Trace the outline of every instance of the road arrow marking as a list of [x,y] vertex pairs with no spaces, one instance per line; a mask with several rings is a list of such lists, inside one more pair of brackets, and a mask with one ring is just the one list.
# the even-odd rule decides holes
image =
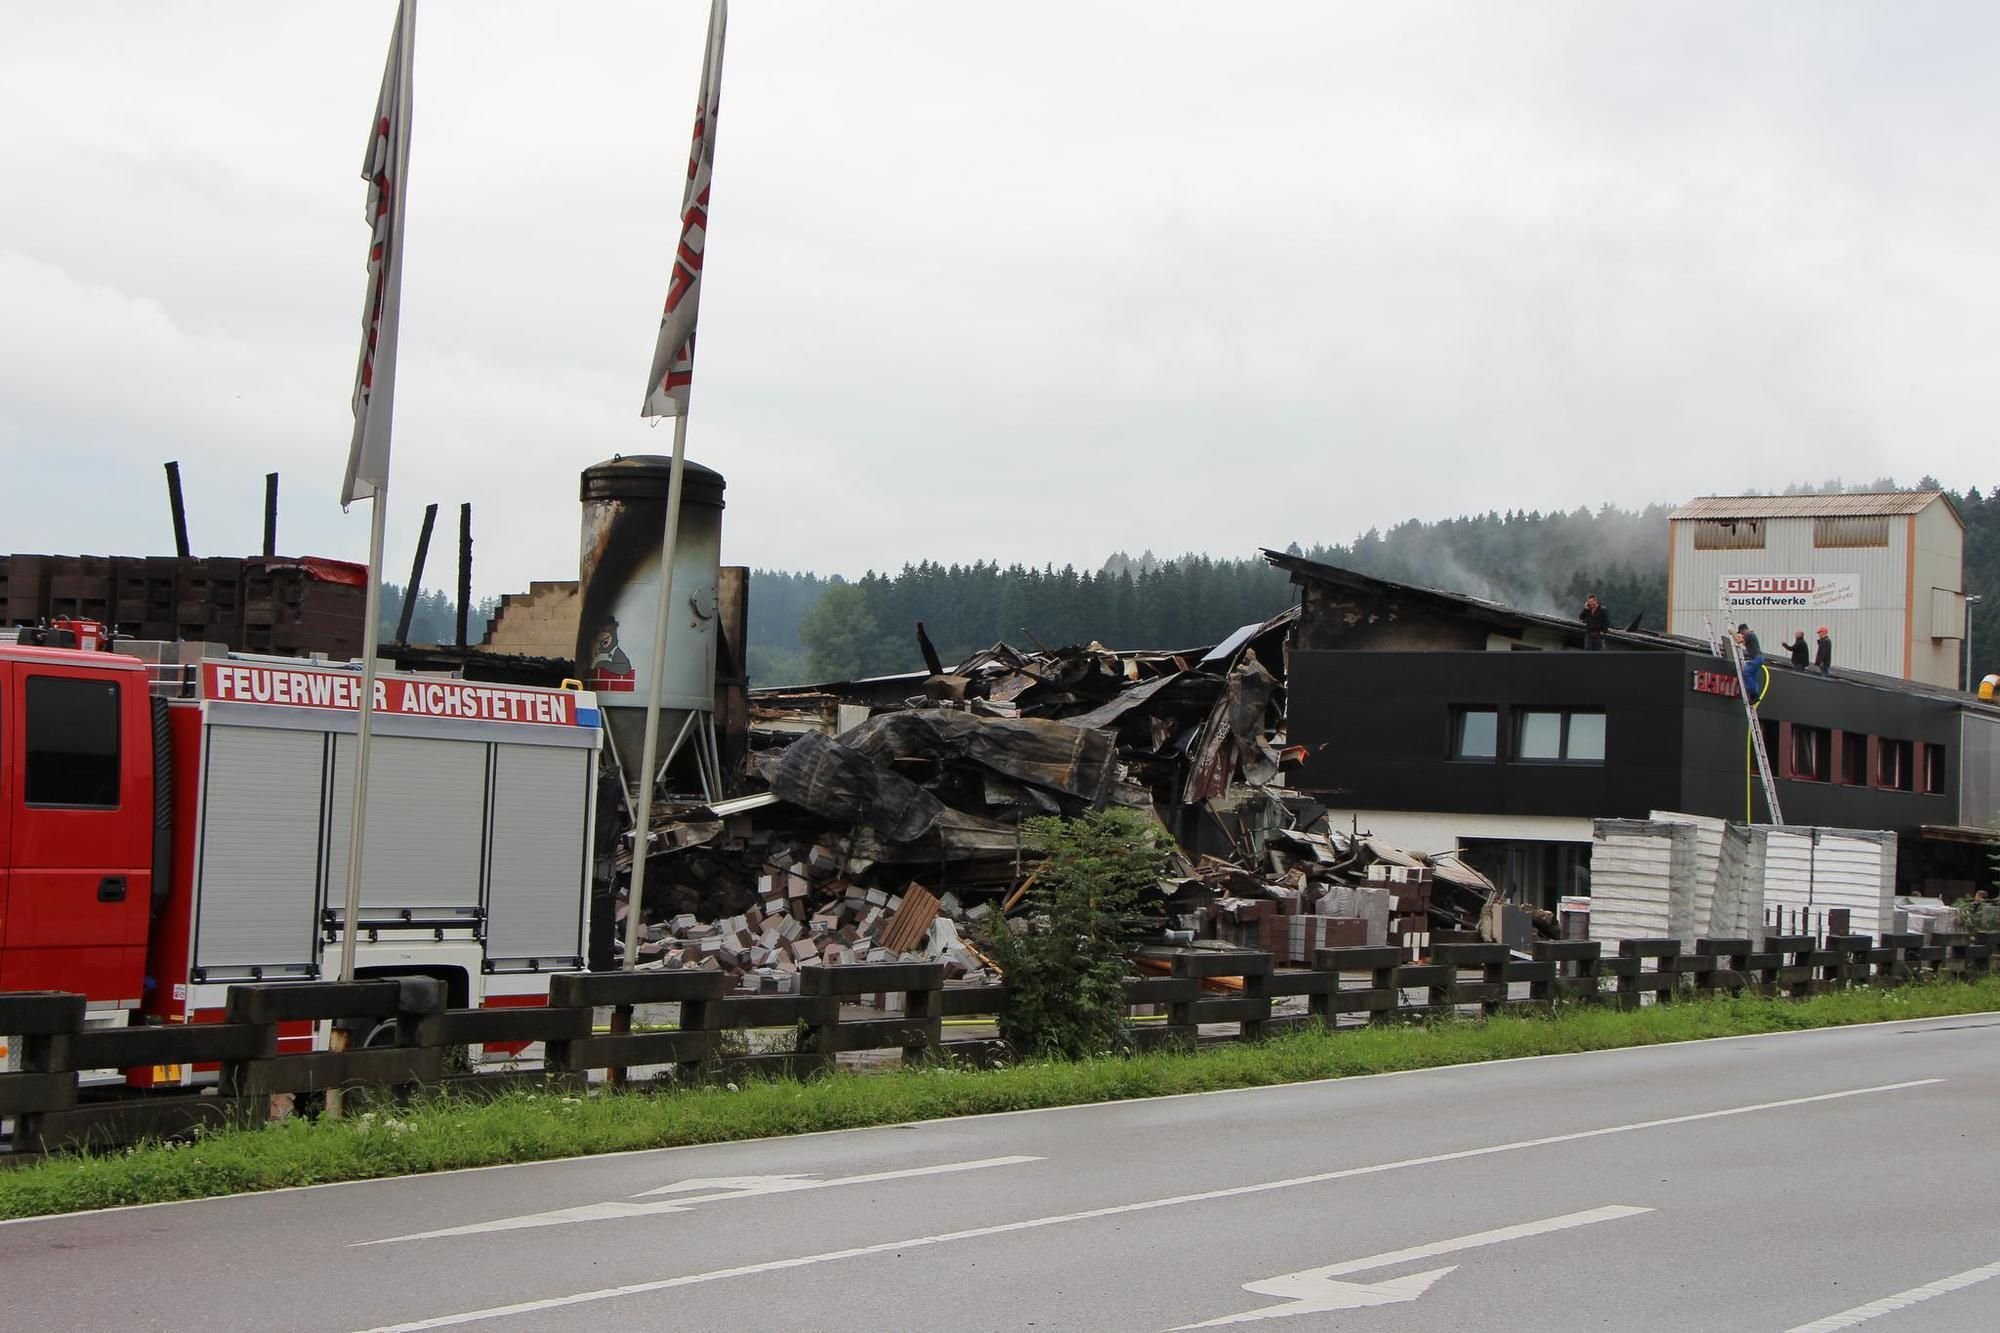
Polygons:
[[376,1327],[366,1333],[410,1333],[555,1310],[758,1275],[1076,1223],[1132,1215],[1226,1199],[1250,1197],[1290,1189],[1623,1134],[1943,1084],[1942,1078],[1927,1078],[1717,1109],[1320,1172],[1303,1176],[1205,1190],[778,1259],[416,1319]]
[[800,1188],[816,1188],[823,1184],[810,1172],[785,1175],[742,1176],[702,1178],[692,1178],[646,1191],[631,1197],[640,1198],[670,1194],[703,1191],[750,1194],[771,1193]]
[[809,1175],[783,1175],[692,1178],[632,1196],[649,1202],[611,1201],[355,1243],[357,1247],[598,1221],[607,1221],[684,1212],[699,1204],[778,1194],[964,1172],[1044,1160],[1036,1156],[1005,1156],[820,1180]]
[[1337,1280],[1349,1274],[1653,1212],[1652,1208],[1614,1205],[1495,1229],[1283,1275],[1243,1285],[1251,1293],[1285,1298],[1282,1303],[1179,1328],[1196,1329],[1269,1319],[1413,1301],[1456,1266],[1449,1266],[1373,1283],[1354,1283]]

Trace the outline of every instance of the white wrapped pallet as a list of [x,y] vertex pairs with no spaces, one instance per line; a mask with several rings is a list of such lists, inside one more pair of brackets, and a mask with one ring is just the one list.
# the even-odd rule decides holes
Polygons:
[[1707,931],[1711,938],[1756,938],[1763,922],[1762,844],[1753,838],[1753,830],[1747,825],[1730,824],[1726,828],[1719,854],[1716,888]]
[[1612,942],[1628,939],[1669,937],[1673,934],[1676,916],[1691,912],[1696,853],[1696,832],[1690,825],[1636,820],[1602,819],[1594,822],[1591,870],[1591,938]]
[[1893,929],[1896,835],[1886,831],[1833,829],[1798,826],[1759,826],[1755,832],[1763,850],[1763,884],[1766,907],[1803,915],[1808,930],[1824,930],[1827,912],[1846,909],[1850,933],[1878,936]]
[[1721,861],[1728,822],[1720,818],[1667,811],[1651,811],[1648,818],[1653,822],[1687,825],[1695,831],[1695,851],[1689,879],[1689,894],[1684,911],[1678,903],[1674,912],[1671,933],[1691,946],[1694,939],[1712,932],[1713,901],[1721,875]]

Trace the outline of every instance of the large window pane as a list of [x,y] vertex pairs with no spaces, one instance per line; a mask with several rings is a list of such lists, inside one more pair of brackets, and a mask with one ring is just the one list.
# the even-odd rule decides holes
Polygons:
[[1570,715],[1566,759],[1577,762],[1603,762],[1605,758],[1605,715],[1601,713],[1575,713]]
[[1523,760],[1555,760],[1562,758],[1561,739],[1563,715],[1559,712],[1525,711],[1520,715],[1518,757]]
[[23,799],[31,805],[116,809],[119,802],[119,739],[118,688],[115,682],[31,675],[26,684],[26,769]]
[[1464,759],[1491,759],[1497,756],[1497,711],[1488,709],[1455,709],[1452,757]]

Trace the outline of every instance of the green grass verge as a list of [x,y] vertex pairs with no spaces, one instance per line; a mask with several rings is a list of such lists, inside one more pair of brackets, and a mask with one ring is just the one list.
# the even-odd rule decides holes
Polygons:
[[1318,1080],[1519,1057],[1599,1050],[1696,1039],[2000,1010],[2000,977],[1971,983],[1939,982],[1886,990],[1855,990],[1796,1001],[1755,997],[1690,1001],[1629,1012],[1572,1006],[1551,1017],[1515,1017],[1333,1032],[1301,1031],[1262,1043],[982,1070],[937,1067],[652,1093],[609,1093],[586,1097],[519,1091],[486,1102],[443,1096],[344,1122],[294,1120],[255,1129],[216,1132],[182,1145],[146,1145],[108,1156],[62,1156],[0,1173],[0,1217],[17,1217],[633,1149],[690,1145],[1003,1111]]

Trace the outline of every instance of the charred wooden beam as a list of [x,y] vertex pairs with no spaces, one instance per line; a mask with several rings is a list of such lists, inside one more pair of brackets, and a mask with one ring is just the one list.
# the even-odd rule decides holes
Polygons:
[[456,643],[459,648],[466,648],[468,641],[468,618],[470,611],[472,555],[472,505],[468,502],[461,504],[457,601]]
[[[414,558],[410,579],[405,589],[396,638],[397,643],[407,645],[413,616],[420,591],[422,576],[438,506],[433,503],[426,507]],[[463,632],[461,627],[460,640],[463,645]]]
[[190,551],[180,471],[177,461],[167,461],[164,466],[166,475],[177,557],[184,560],[190,557]]

